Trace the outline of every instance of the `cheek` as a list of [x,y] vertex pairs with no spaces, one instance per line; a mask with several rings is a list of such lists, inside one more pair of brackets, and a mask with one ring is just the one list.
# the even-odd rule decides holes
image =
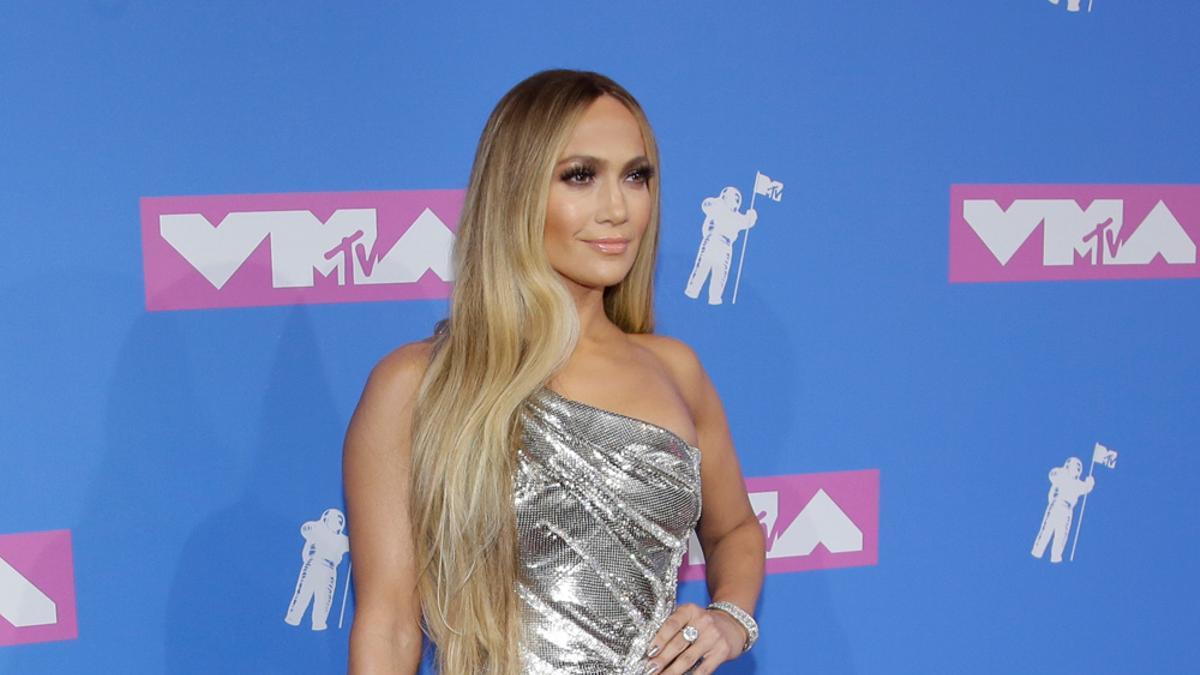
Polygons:
[[573,199],[568,195],[556,194],[552,191],[547,203],[546,222],[546,228],[547,236],[566,237],[573,237],[581,228],[584,224],[586,215],[578,199]]
[[629,204],[631,220],[634,222],[640,231],[644,231],[648,224],[650,219],[652,203],[652,197],[649,191],[644,189],[634,193],[629,199]]
[[566,200],[558,199],[552,194],[547,204],[544,239],[547,245],[553,247],[565,246],[569,240],[573,238],[576,229],[575,225],[577,221],[577,209]]

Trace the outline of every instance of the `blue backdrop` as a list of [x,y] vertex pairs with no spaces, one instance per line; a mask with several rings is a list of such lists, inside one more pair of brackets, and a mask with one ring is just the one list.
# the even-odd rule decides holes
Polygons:
[[[879,469],[878,564],[768,575],[758,613],[764,636],[756,649],[721,673],[1193,672],[1199,593],[1192,574],[1200,519],[1196,427],[1200,287],[1195,279],[951,284],[947,274],[950,185],[960,183],[1199,183],[1199,4],[1190,0],[1098,0],[1078,13],[1043,0],[694,3],[264,3],[89,1],[0,4],[0,224],[9,244],[0,296],[0,534],[70,530],[78,637],[0,647],[0,671],[8,673],[322,673],[344,671],[353,596],[339,625],[347,563],[342,561],[328,631],[283,623],[301,563],[300,525],[343,503],[339,460],[344,429],[372,364],[395,346],[424,336],[446,309],[444,299],[153,312],[146,309],[139,213],[140,197],[462,188],[487,112],[513,83],[545,67],[587,68],[609,74],[641,99],[661,143],[664,218],[657,301],[660,332],[682,338],[699,352],[723,399],[746,476]],[[732,184],[749,200],[756,170],[787,186],[779,203],[760,195],[736,298],[716,307],[682,294],[699,245],[700,202]],[[1118,468],[1097,467],[1075,558],[1056,565],[1029,555],[1046,507],[1047,472],[1073,455],[1087,463],[1097,441],[1122,453]],[[701,599],[704,584],[688,582],[682,597]]]

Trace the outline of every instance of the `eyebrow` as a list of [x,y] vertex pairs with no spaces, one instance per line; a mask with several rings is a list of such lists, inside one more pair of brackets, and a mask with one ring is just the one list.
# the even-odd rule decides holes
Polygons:
[[[556,164],[556,166],[569,162],[576,161],[583,163],[590,163],[602,166],[607,166],[608,162],[604,159],[589,155],[573,155],[560,159]],[[624,166],[627,169],[640,164],[650,164],[649,159],[642,154],[626,162]]]

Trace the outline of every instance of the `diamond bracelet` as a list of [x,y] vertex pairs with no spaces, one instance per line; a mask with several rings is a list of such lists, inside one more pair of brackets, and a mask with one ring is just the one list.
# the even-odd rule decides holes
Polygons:
[[732,603],[725,601],[717,601],[709,604],[707,609],[712,609],[724,612],[738,622],[743,628],[747,634],[747,638],[742,650],[743,653],[749,650],[757,640],[759,636],[759,631],[757,623],[751,615]]

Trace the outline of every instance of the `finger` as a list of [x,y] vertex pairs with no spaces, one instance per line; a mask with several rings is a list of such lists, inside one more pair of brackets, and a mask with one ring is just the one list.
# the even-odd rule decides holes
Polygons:
[[677,607],[661,626],[647,648],[647,657],[653,657],[661,653],[666,644],[696,615],[704,611],[696,604],[685,604]]
[[705,654],[713,649],[721,638],[719,630],[708,613],[700,610],[699,614],[689,620],[685,626],[690,625],[696,628],[698,635],[695,642],[689,642],[684,638],[682,627],[665,645],[662,653],[656,660],[663,664],[661,672],[675,675],[685,673]]
[[662,675],[681,675],[693,673],[698,664],[701,664],[702,659],[706,659],[706,653],[716,646],[703,644],[699,639],[682,652],[662,671]]
[[[730,659],[730,653],[727,642],[716,630],[708,641],[698,639],[696,643],[677,657],[676,661],[684,666],[680,672],[689,675],[708,675],[714,672],[718,666]],[[671,664],[671,668],[664,671],[664,675],[670,674],[674,675],[675,664]],[[701,653],[698,657],[692,653],[693,649]]]
[[691,672],[695,675],[709,675],[716,671],[717,667],[731,658],[727,643],[723,640],[718,639],[716,644],[709,651],[705,653],[700,664],[696,669]]
[[[672,672],[677,673],[685,672],[686,668],[682,670],[675,668],[677,662],[682,663],[679,658],[691,645],[677,632],[664,646],[660,654],[651,661],[657,664],[658,668],[655,672],[660,673]],[[698,656],[700,653],[694,653],[693,657]]]

